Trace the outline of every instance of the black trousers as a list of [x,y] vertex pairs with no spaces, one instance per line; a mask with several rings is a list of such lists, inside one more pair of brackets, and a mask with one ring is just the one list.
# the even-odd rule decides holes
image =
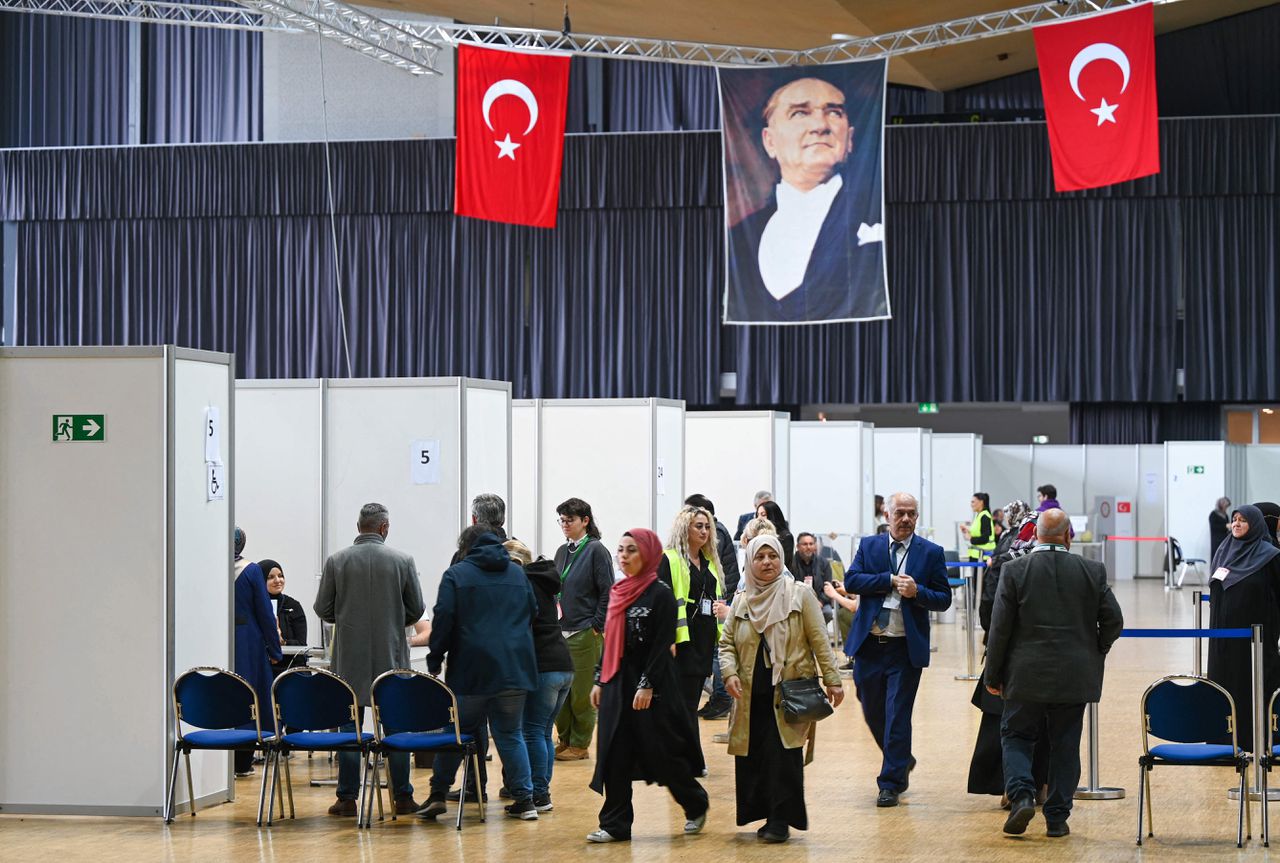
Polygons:
[[1001,735],[1006,792],[1010,801],[1025,794],[1034,798],[1037,788],[1031,771],[1036,744],[1046,724],[1049,750],[1048,795],[1043,810],[1046,821],[1052,823],[1066,822],[1070,814],[1081,771],[1080,758],[1080,742],[1085,704],[1052,704],[1006,701],[1002,718]]
[[[615,751],[611,753],[605,767],[605,801],[599,813],[599,826],[616,839],[630,839],[634,818],[632,753],[615,744]],[[692,820],[704,814],[709,806],[708,794],[696,779],[685,770],[677,768],[666,772],[661,781],[684,811],[686,820]]]

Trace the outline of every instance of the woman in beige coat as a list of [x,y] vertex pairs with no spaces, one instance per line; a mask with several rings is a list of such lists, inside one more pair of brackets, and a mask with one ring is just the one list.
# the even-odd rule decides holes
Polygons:
[[730,723],[728,752],[734,756],[738,825],[766,820],[756,835],[765,842],[785,842],[789,837],[789,828],[808,829],[803,786],[804,746],[813,739],[814,723],[789,724],[785,719],[780,706],[780,681],[821,676],[833,705],[839,705],[844,693],[815,592],[783,573],[783,550],[776,536],[760,533],[747,547],[744,591],[735,598],[721,640],[720,662],[726,690],[739,702]]

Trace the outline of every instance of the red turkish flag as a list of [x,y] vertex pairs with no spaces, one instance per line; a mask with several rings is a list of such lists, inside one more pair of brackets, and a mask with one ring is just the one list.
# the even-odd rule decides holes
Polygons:
[[1051,150],[1055,189],[1060,192],[1104,186],[1160,172],[1157,108],[1153,6],[1145,4],[1118,11],[1033,28]]
[[456,106],[455,214],[487,220],[549,228],[555,227],[562,160],[570,62],[568,55],[509,51],[460,44],[457,55],[458,87]]

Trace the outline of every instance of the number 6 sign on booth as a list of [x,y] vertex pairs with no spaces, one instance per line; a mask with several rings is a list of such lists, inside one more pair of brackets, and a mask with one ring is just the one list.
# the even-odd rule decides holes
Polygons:
[[411,449],[411,480],[413,484],[438,484],[440,480],[439,455],[440,445],[439,440],[418,440],[413,442]]

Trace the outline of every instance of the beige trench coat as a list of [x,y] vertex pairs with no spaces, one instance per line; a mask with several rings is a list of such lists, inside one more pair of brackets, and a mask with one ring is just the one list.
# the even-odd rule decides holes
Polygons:
[[[784,624],[788,630],[786,655],[783,659],[782,681],[816,677],[820,666],[823,684],[829,687],[842,685],[834,654],[831,648],[820,605],[811,587],[788,579],[786,586],[790,596],[791,610]],[[749,612],[742,593],[733,600],[730,617],[725,623],[720,643],[720,666],[725,682],[731,677],[739,677],[742,687],[742,697],[737,703],[730,722],[728,754],[745,757],[749,750],[750,707],[753,674],[761,639],[748,617]],[[812,737],[815,723],[791,724],[785,721],[780,705],[780,689],[775,689],[774,714],[784,748],[800,748]],[[812,760],[812,748],[805,762]]]

